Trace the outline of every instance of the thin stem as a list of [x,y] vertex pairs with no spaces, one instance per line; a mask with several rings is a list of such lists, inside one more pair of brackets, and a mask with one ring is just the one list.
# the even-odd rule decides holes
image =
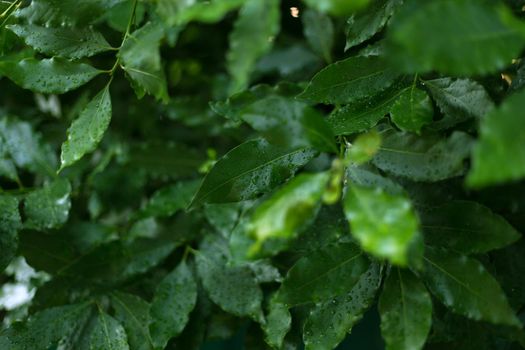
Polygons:
[[[0,16],[0,18],[1,18],[7,15],[7,16],[0,25],[0,29],[4,27],[4,26],[11,17],[11,16],[18,8],[21,4],[21,0],[20,0],[12,3]],[[13,10],[13,7],[17,7],[15,8]]]
[[[137,6],[138,4],[138,0],[134,0],[131,14],[129,19],[128,22],[121,44],[117,50],[120,51],[126,40],[130,34],[133,23],[135,22]],[[120,62],[120,57],[117,53],[117,58],[113,66],[109,71],[104,72],[108,73],[111,77],[110,83],[112,81],[113,77],[114,74],[119,66]]]

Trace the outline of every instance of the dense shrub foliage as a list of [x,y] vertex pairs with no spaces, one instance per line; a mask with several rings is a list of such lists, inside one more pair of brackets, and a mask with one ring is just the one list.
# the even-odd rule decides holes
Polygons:
[[[0,271],[3,329],[0,335],[0,350],[88,349],[198,349],[209,340],[242,337],[246,349],[335,349],[366,314],[377,315],[385,349],[515,349],[525,346],[525,244],[520,231],[525,230],[525,63],[520,59],[525,45],[525,0],[209,0],[1,0],[0,5]],[[5,302],[15,286],[26,290],[25,302]]]

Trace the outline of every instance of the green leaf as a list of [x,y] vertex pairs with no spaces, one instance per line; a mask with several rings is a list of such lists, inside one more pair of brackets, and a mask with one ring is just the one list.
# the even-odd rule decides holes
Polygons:
[[365,312],[373,304],[378,289],[381,283],[381,267],[376,263],[372,263],[366,272],[362,274],[348,293],[342,295],[315,305],[311,310],[304,326],[303,339],[305,344],[306,350],[317,350],[334,349],[350,332],[355,324],[360,320]]
[[181,26],[189,22],[194,21],[209,23],[213,23],[220,20],[229,12],[241,6],[246,0],[215,0],[203,2],[178,2],[170,0],[158,0],[157,5],[157,12],[168,27]]
[[499,108],[492,111],[485,117],[481,123],[479,140],[474,147],[472,158],[472,167],[467,178],[467,185],[476,188],[517,180],[525,177],[525,139],[522,128],[518,127],[524,122],[525,96],[525,90],[508,97]]
[[152,95],[158,100],[167,103],[169,99],[166,80],[163,69],[159,50],[160,42],[164,36],[164,30],[162,26],[155,23],[150,22],[133,32],[127,37],[119,51],[119,55],[123,69],[129,78],[138,98],[143,98],[146,93]]
[[430,290],[443,304],[456,313],[475,320],[481,320],[496,324],[503,324],[512,326],[521,327],[521,322],[517,319],[497,281],[489,274],[481,263],[474,259],[441,249],[427,248],[425,252],[425,268],[423,272],[424,281]]
[[422,227],[425,234],[425,243],[432,245],[446,247],[458,252],[466,254],[474,254],[483,253],[506,246],[518,240],[521,236],[504,218],[494,213],[488,208],[474,202],[464,201],[452,201],[430,210],[421,213]]
[[336,16],[349,16],[354,12],[363,8],[371,1],[369,0],[305,0],[305,3],[309,6],[316,9],[321,12],[330,14]]
[[353,140],[352,144],[347,145],[347,150],[345,154],[345,160],[350,162],[356,165],[363,164],[369,161],[379,149],[381,145],[381,136],[375,129],[367,133],[359,135],[356,139]]
[[81,330],[87,323],[91,313],[91,306],[87,303],[83,303],[50,308],[34,314],[25,322],[12,327],[0,335],[0,345],[9,346],[3,348],[11,350],[27,350],[25,349],[45,350],[59,346],[59,341],[71,341],[77,331]]
[[392,268],[383,288],[379,301],[379,310],[381,317],[381,332],[386,344],[386,349],[422,349],[431,328],[432,314],[432,300],[424,285],[410,271],[397,268]]
[[389,113],[393,105],[400,95],[405,92],[404,83],[400,81],[384,91],[372,96],[368,96],[337,109],[329,115],[327,120],[331,127],[335,135],[340,135],[351,134],[366,131],[372,128]]
[[380,174],[376,168],[372,166],[359,166],[351,165],[346,168],[346,175],[349,181],[361,187],[374,188],[380,188],[387,193],[395,195],[401,194],[405,194],[403,187],[396,182],[391,179]]
[[252,258],[269,255],[274,255],[286,247],[290,241],[297,237],[299,232],[316,214],[330,177],[328,172],[313,174],[302,174],[294,178],[259,206],[255,211],[246,227],[246,234],[255,240],[246,253],[247,257]]
[[263,296],[262,291],[256,280],[251,269],[245,265],[234,266],[227,264],[229,257],[228,247],[225,241],[217,235],[213,236],[208,235],[204,239],[201,244],[199,251],[196,255],[196,262],[198,273],[201,279],[203,286],[211,300],[227,312],[237,316],[249,316],[255,320],[261,320],[262,314],[261,305]]
[[173,215],[180,210],[186,209],[190,203],[193,195],[194,195],[199,185],[199,181],[184,181],[160,189],[154,193],[146,205],[140,212],[139,217],[168,217]]
[[357,282],[362,274],[366,271],[369,264],[369,261],[357,245],[350,243],[341,243],[339,244],[329,245],[298,260],[288,272],[278,292],[277,300],[289,307],[312,302],[319,302],[349,292]]
[[350,17],[347,22],[346,41],[345,51],[360,44],[373,37],[377,33],[382,30],[401,2],[400,0],[377,0],[372,2],[366,11],[362,11],[355,14]]
[[394,104],[391,109],[391,118],[398,128],[404,131],[417,132],[419,135],[422,127],[432,122],[433,116],[433,107],[429,97],[426,92],[417,88],[415,82],[411,88],[402,93]]
[[329,104],[340,104],[351,103],[356,101],[376,94],[384,90],[390,86],[398,76],[398,73],[391,69],[383,59],[374,56],[366,57],[357,56],[359,57],[351,57],[328,66],[315,75],[303,93],[297,97],[309,102]]
[[357,239],[365,251],[379,258],[388,259],[394,264],[402,266],[407,265],[410,246],[416,241],[419,234],[419,223],[410,201],[402,195],[395,195],[386,193],[380,188],[372,189],[350,185],[344,200],[345,214],[350,223],[352,235]]
[[156,348],[164,348],[170,339],[180,334],[183,330],[188,322],[190,313],[195,306],[197,299],[197,285],[192,272],[186,263],[183,260],[177,267],[163,279],[157,287],[151,306],[150,313],[150,330],[153,341]]
[[92,56],[111,49],[111,47],[100,33],[96,32],[91,29],[80,29],[63,27],[59,28],[43,27],[31,24],[13,25],[6,27],[24,40],[27,45],[42,53],[49,55],[75,59]]
[[391,129],[381,133],[383,141],[379,151],[371,162],[380,169],[394,175],[417,181],[434,182],[463,175],[465,167],[464,163],[470,152],[472,141],[471,136],[456,130],[448,139],[444,139],[434,134],[427,134],[423,136],[398,132]]
[[0,62],[0,73],[4,75],[23,88],[36,92],[51,94],[62,94],[75,89],[87,83],[102,72],[85,63],[79,63],[73,62],[60,58],[55,58],[39,60],[31,58],[27,58],[18,62],[14,61],[10,61]]
[[425,72],[436,70],[454,75],[470,75],[491,73],[501,69],[510,64],[512,59],[518,57],[525,44],[522,33],[508,23],[508,19],[511,15],[508,9],[486,2],[467,0],[447,0],[421,3],[413,2],[412,11],[408,10],[403,15],[399,16],[389,32],[392,59],[404,70],[408,72]]
[[236,93],[246,88],[249,84],[251,74],[255,66],[256,61],[263,55],[270,50],[273,44],[274,37],[278,34],[280,25],[280,12],[278,0],[251,0],[245,2],[239,13],[239,16],[235,22],[234,27],[230,35],[230,46],[227,56],[227,68],[233,80],[230,90],[231,93]]
[[17,253],[18,241],[17,231],[22,227],[21,219],[18,207],[19,207],[19,202],[16,197],[4,195],[0,195],[0,250],[2,253],[0,256],[0,271],[4,270]]
[[287,306],[279,302],[275,296],[270,300],[269,307],[269,312],[266,318],[266,322],[261,326],[265,334],[265,339],[268,344],[274,348],[280,349],[283,345],[286,334],[291,330],[292,320],[290,312]]
[[31,228],[41,230],[56,228],[60,226],[66,222],[69,216],[69,211],[71,207],[70,195],[71,193],[71,186],[68,180],[64,179],[58,179],[40,189],[34,191],[27,195],[24,201],[24,214],[27,221],[23,224],[27,228]]
[[95,326],[93,328],[89,341],[89,350],[129,350],[126,333],[122,325],[116,320],[101,310],[100,309]]
[[301,102],[277,96],[272,96],[263,99],[252,104],[243,111],[241,118],[256,130],[262,133],[265,138],[271,143],[289,149],[310,147],[315,148],[321,151],[332,152],[336,152],[337,150],[332,132],[322,115],[312,108]]
[[61,169],[70,166],[82,158],[86,154],[94,151],[102,139],[110,123],[112,114],[112,106],[109,88],[109,83],[105,88],[96,95],[85,107],[78,118],[71,125],[67,133],[67,140],[62,144],[61,163]]
[[149,322],[149,313],[150,305],[145,301],[135,295],[117,292],[111,294],[111,300],[112,306],[115,311],[115,317],[122,325],[126,332],[130,348],[133,350],[151,350],[154,348],[148,326]]
[[494,108],[494,104],[482,85],[472,80],[466,79],[441,78],[439,79],[424,81],[423,83],[427,88],[439,108],[445,117],[437,121],[430,126],[432,129],[439,130],[447,129],[472,118],[480,119]]
[[240,201],[254,198],[260,194],[269,192],[294,174],[299,168],[303,166],[315,156],[315,152],[309,149],[289,150],[274,146],[263,140],[258,139],[245,142],[228,152],[224,157],[219,160],[205,178],[199,190],[193,200],[191,206],[195,206],[204,203],[220,203]]
[[306,10],[301,15],[304,35],[308,42],[311,48],[327,62],[332,63],[332,52],[334,44],[334,25],[329,17],[319,12],[311,10]]

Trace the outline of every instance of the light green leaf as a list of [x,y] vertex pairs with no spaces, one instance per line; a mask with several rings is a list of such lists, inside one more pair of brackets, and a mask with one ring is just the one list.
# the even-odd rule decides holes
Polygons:
[[112,106],[109,88],[109,83],[105,88],[96,95],[85,107],[78,118],[71,125],[67,132],[67,140],[62,144],[61,163],[61,169],[70,166],[82,158],[86,154],[94,151],[102,139],[109,125],[112,115]]
[[241,6],[246,0],[213,0],[204,2],[184,1],[162,0],[158,0],[157,5],[157,12],[168,27],[181,26],[192,21],[211,23],[219,21],[229,12]]
[[192,272],[184,261],[183,261],[158,284],[151,306],[150,313],[151,318],[149,327],[155,348],[164,348],[170,339],[180,334],[185,327],[189,319],[189,315],[195,306],[197,299],[197,285],[194,279]]
[[60,341],[70,342],[77,331],[85,327],[89,319],[91,312],[91,306],[87,303],[78,304],[55,307],[36,313],[29,318],[26,322],[17,324],[17,327],[12,327],[0,335],[0,345],[3,345],[5,349],[14,350],[25,350],[29,349],[40,350],[46,350],[58,346]]
[[467,178],[467,185],[471,187],[480,187],[499,184],[520,179],[525,176],[525,140],[524,129],[518,126],[523,124],[525,117],[523,113],[525,109],[525,91],[521,91],[506,99],[500,107],[492,111],[482,120],[480,130],[480,137],[474,148],[472,158],[472,167]]
[[409,349],[422,349],[425,343],[431,327],[432,315],[432,300],[424,285],[410,271],[397,268],[392,268],[383,288],[378,304],[381,317],[381,332],[386,344],[386,350]]
[[75,89],[87,83],[102,72],[85,63],[80,63],[72,62],[58,57],[55,58],[39,60],[31,58],[24,59],[18,62],[14,61],[8,61],[0,62],[0,74],[4,75],[23,88],[36,92],[51,94],[62,94]]
[[21,219],[18,207],[19,207],[19,202],[17,198],[12,196],[0,195],[0,251],[2,252],[0,256],[0,271],[4,270],[17,253],[18,241],[17,231],[22,227]]
[[369,0],[305,0],[305,3],[309,6],[316,9],[321,12],[330,14],[336,16],[349,16],[354,12],[363,8],[371,1]]
[[44,54],[74,59],[93,56],[101,52],[108,51],[111,47],[100,33],[90,29],[82,29],[61,27],[57,28],[47,27],[43,27],[31,24],[13,25],[6,27],[24,40],[27,45]]
[[360,277],[367,269],[369,261],[357,245],[351,243],[338,243],[340,244],[329,245],[298,260],[288,272],[278,292],[277,300],[289,307],[306,303],[315,302],[320,302],[333,297],[349,292],[358,281]]
[[255,66],[256,61],[272,47],[274,38],[278,34],[280,26],[280,9],[278,0],[251,0],[245,2],[239,13],[239,16],[230,35],[230,46],[227,56],[227,68],[233,80],[230,90],[231,93],[235,93],[246,88],[249,84],[251,74]]
[[259,206],[255,211],[246,227],[246,234],[255,240],[246,253],[248,258],[252,258],[276,254],[287,246],[290,241],[294,239],[308,222],[313,219],[320,205],[320,201],[328,183],[330,176],[328,172],[313,174],[302,174],[294,178]]
[[525,44],[523,34],[507,23],[506,18],[512,16],[508,9],[486,2],[467,0],[447,0],[418,3],[412,11],[408,10],[392,25],[389,34],[391,49],[390,55],[401,68],[409,72],[425,72],[436,70],[454,75],[470,75],[490,73],[501,69],[510,64],[512,59],[518,57]]
[[379,258],[388,259],[394,264],[402,266],[407,265],[410,246],[416,242],[419,235],[419,223],[410,201],[402,195],[395,195],[386,193],[380,188],[372,189],[350,185],[344,200],[344,207],[346,216],[350,223],[351,233],[359,242],[365,251]]
[[452,201],[430,210],[421,212],[422,228],[425,234],[425,242],[430,245],[446,247],[458,252],[466,254],[472,254],[483,253],[506,246],[520,239],[521,235],[502,217],[494,213],[488,208],[474,202],[464,201]]
[[432,129],[439,130],[447,129],[472,118],[479,119],[483,117],[494,108],[494,104],[490,97],[482,85],[472,80],[464,79],[441,78],[439,79],[424,81],[423,83],[427,88],[439,108],[444,115],[442,119],[435,122],[430,126]]
[[449,139],[444,139],[434,134],[428,134],[421,136],[399,132],[390,129],[381,133],[383,142],[379,152],[373,158],[372,163],[380,169],[394,175],[417,181],[430,182],[435,182],[462,175],[465,171],[464,163],[470,153],[472,139],[468,134],[458,131],[453,132]]
[[340,104],[351,103],[356,101],[376,94],[384,90],[390,86],[398,76],[398,73],[391,69],[383,59],[374,56],[366,57],[351,57],[328,66],[315,75],[303,93],[297,97],[309,102],[313,102],[329,104]]
[[119,55],[123,69],[129,78],[138,98],[142,98],[147,93],[152,95],[157,99],[166,103],[169,99],[166,80],[163,69],[159,50],[160,42],[164,36],[164,30],[162,26],[156,23],[149,22],[126,37],[127,38],[119,51]]
[[366,131],[372,128],[389,113],[394,103],[406,90],[404,82],[399,82],[384,91],[372,96],[367,96],[359,100],[334,110],[329,116],[327,120],[331,127],[335,135],[351,134]]
[[89,341],[89,350],[129,350],[126,333],[122,325],[116,320],[101,310],[100,309],[95,326],[93,328]]
[[203,286],[211,300],[227,312],[237,316],[249,316],[255,320],[261,321],[262,317],[261,305],[263,297],[262,291],[256,280],[251,269],[245,265],[233,266],[228,264],[229,252],[226,242],[219,235],[209,235],[204,238],[201,244],[199,251],[196,255],[196,260],[197,270],[202,282]]
[[67,221],[71,204],[70,198],[71,186],[68,180],[64,179],[58,179],[40,189],[33,191],[25,197],[24,204],[24,213],[26,220],[24,224],[25,227],[40,230],[55,228],[59,227]]
[[292,320],[290,312],[287,306],[279,302],[275,296],[270,300],[269,307],[269,312],[266,318],[266,322],[261,326],[265,334],[265,339],[268,344],[274,348],[280,349],[283,345],[284,339],[289,330],[290,332]]
[[421,128],[432,122],[433,116],[433,107],[429,97],[426,92],[417,88],[415,82],[411,88],[404,91],[399,97],[392,107],[390,113],[392,121],[396,124],[397,127],[404,131],[416,132],[416,133],[420,134]]
[[342,295],[315,305],[311,310],[304,326],[303,339],[305,344],[306,350],[319,350],[334,349],[350,332],[355,324],[360,320],[365,312],[374,302],[376,293],[381,283],[381,267],[376,263],[372,263],[366,272],[361,275],[358,280],[348,293]]
[[111,294],[111,298],[112,306],[115,311],[115,317],[122,325],[126,332],[130,348],[133,350],[151,350],[154,348],[148,326],[149,322],[149,313],[150,305],[145,301],[135,295],[117,292]]
[[281,147],[290,149],[312,147],[321,151],[332,152],[337,152],[334,137],[330,128],[320,113],[307,105],[301,102],[277,96],[271,96],[258,101],[245,108],[242,114],[241,118],[256,130],[261,132],[266,139],[271,143]]
[[160,189],[154,193],[148,202],[138,215],[141,217],[168,217],[173,215],[180,210],[183,210],[187,208],[200,183],[199,181],[183,181]]
[[351,163],[356,165],[363,164],[369,161],[379,149],[381,145],[381,135],[375,130],[370,131],[370,132],[359,135],[352,143],[347,145],[347,150],[345,154],[345,160]]
[[334,44],[334,25],[329,17],[319,12],[311,10],[306,10],[301,15],[304,35],[312,49],[328,63],[332,63],[332,52]]
[[425,268],[423,272],[424,281],[432,293],[446,306],[456,313],[475,320],[481,320],[493,323],[521,327],[521,323],[509,305],[504,293],[496,280],[489,274],[481,263],[474,259],[441,249],[427,248],[425,252]]
[[219,160],[205,178],[191,205],[195,206],[203,203],[219,203],[240,201],[254,198],[258,195],[270,191],[290,177],[300,168],[315,156],[315,152],[309,149],[288,150],[271,145],[266,141],[258,139],[245,142],[228,152],[224,157]]
[[374,0],[369,6],[366,11],[362,11],[355,14],[350,17],[347,22],[346,39],[345,51],[364,42],[372,37],[382,29],[393,14],[402,1],[398,0]]

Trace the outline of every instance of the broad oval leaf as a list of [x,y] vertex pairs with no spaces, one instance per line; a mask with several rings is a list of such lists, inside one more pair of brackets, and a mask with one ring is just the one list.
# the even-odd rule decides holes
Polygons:
[[445,247],[466,254],[472,254],[483,253],[506,246],[520,239],[521,235],[502,217],[494,213],[488,208],[474,202],[464,201],[453,201],[432,209],[421,213],[422,226],[425,236],[425,242],[430,245]]
[[185,327],[189,319],[189,315],[195,306],[197,299],[197,285],[192,272],[184,260],[169,274],[163,279],[157,287],[151,306],[150,313],[151,318],[149,327],[152,339],[156,348],[164,348],[170,339],[180,334]]
[[26,24],[22,25],[12,25],[7,27],[24,40],[27,45],[44,54],[74,59],[93,56],[98,53],[110,50],[111,47],[100,33],[90,29],[83,29],[59,27],[60,28],[44,27],[32,24]]
[[403,266],[408,263],[410,246],[417,241],[419,234],[419,222],[409,199],[401,195],[388,194],[380,188],[373,189],[349,185],[344,201],[345,214],[350,223],[351,233],[359,242],[365,251],[377,257],[390,260],[392,263]]
[[522,128],[517,126],[522,125],[525,119],[523,112],[525,108],[525,91],[521,91],[508,98],[499,108],[492,111],[482,120],[480,130],[480,137],[474,148],[472,156],[472,167],[467,178],[467,185],[477,188],[525,178],[525,139]]
[[110,123],[112,114],[112,107],[110,94],[109,84],[93,98],[82,111],[77,119],[73,122],[67,132],[67,140],[62,144],[61,163],[61,169],[69,166],[73,164],[83,157],[87,153],[94,151],[102,139]]
[[17,198],[13,196],[0,195],[0,250],[2,253],[0,256],[0,271],[4,270],[17,253],[18,241],[17,231],[21,228],[22,225],[19,210],[19,202]]
[[192,21],[196,21],[208,23],[216,22],[223,18],[227,13],[241,6],[246,0],[217,0],[209,2],[175,2],[171,0],[158,0],[157,5],[157,13],[168,27],[178,26],[182,26]]
[[353,327],[362,317],[365,312],[373,303],[378,289],[381,283],[381,267],[376,263],[372,263],[366,272],[361,275],[359,279],[348,293],[317,304],[312,308],[304,326],[303,338],[306,350],[319,350],[334,349],[351,331]]
[[252,104],[243,111],[241,118],[256,130],[261,132],[266,139],[271,143],[281,147],[290,148],[312,147],[321,151],[330,152],[337,152],[333,133],[321,114],[309,106],[301,102],[277,96],[272,96],[263,99]]
[[135,350],[153,350],[153,342],[148,328],[149,322],[149,312],[150,306],[147,302],[135,295],[117,292],[111,294],[111,300],[112,306],[115,311],[115,317],[122,325],[126,332],[130,349]]
[[251,218],[246,227],[247,234],[255,240],[246,253],[248,258],[252,258],[269,255],[274,255],[286,247],[288,243],[298,235],[300,229],[304,227],[308,222],[314,218],[331,175],[326,172],[314,174],[301,174],[290,181],[257,208]]
[[481,263],[474,259],[442,249],[427,248],[424,256],[425,266],[423,273],[424,280],[428,288],[442,303],[454,312],[475,320],[481,320],[493,323],[521,327],[521,323],[509,305],[505,295],[497,281],[490,275]]
[[199,190],[193,200],[191,206],[195,206],[204,203],[219,203],[240,201],[254,198],[258,195],[270,191],[290,177],[301,167],[311,160],[316,155],[315,151],[308,149],[289,150],[271,145],[266,140],[256,139],[244,143],[231,150],[223,158],[219,160],[205,178]]
[[513,58],[517,57],[524,46],[523,34],[508,23],[508,19],[511,15],[509,10],[487,2],[467,0],[446,0],[444,1],[432,1],[421,4],[414,2],[418,6],[407,6],[407,10],[395,23],[389,32],[389,38],[391,46],[390,56],[406,71],[415,72],[426,72],[435,70],[456,75],[469,75],[489,73],[503,68],[510,63]]
[[314,76],[305,90],[298,98],[311,102],[329,104],[340,104],[351,103],[356,101],[376,94],[388,88],[395,80],[399,75],[386,63],[384,59],[374,56],[366,57],[357,56],[340,61],[326,67]]
[[283,345],[284,339],[286,335],[291,329],[292,319],[290,312],[287,306],[279,302],[276,297],[278,295],[277,294],[270,300],[269,307],[269,312],[266,318],[266,322],[261,326],[265,334],[265,341],[271,346],[275,348],[281,348]]
[[96,322],[89,339],[89,350],[129,350],[129,346],[126,333],[123,326],[115,319],[101,310],[99,312]]
[[351,243],[338,243],[340,244],[329,245],[302,258],[293,265],[284,280],[281,287],[278,292],[277,300],[289,307],[306,303],[315,302],[319,302],[349,292],[357,282],[362,274],[366,271],[369,265],[369,261],[357,245]]
[[416,84],[413,84],[413,86],[402,93],[393,105],[390,112],[392,121],[402,130],[405,131],[420,133],[422,127],[432,122],[433,116],[433,107],[429,97],[425,91],[416,88]]
[[50,94],[62,94],[75,89],[87,83],[102,72],[87,64],[83,63],[72,62],[61,58],[54,58],[39,60],[31,58],[27,58],[18,62],[12,61],[0,62],[0,72],[20,86],[31,91]]
[[392,268],[386,281],[380,297],[378,306],[381,317],[381,332],[386,344],[386,350],[409,349],[422,349],[425,343],[431,327],[432,315],[432,301],[430,296],[422,282],[408,270],[404,270],[397,268]]
[[381,133],[383,141],[379,151],[372,160],[372,163],[380,169],[394,175],[417,181],[428,182],[435,182],[462,175],[465,171],[465,161],[469,156],[472,143],[472,138],[467,134],[456,130],[448,139],[441,138],[437,135],[427,134],[420,136],[395,131],[391,129]]
[[27,195],[24,201],[24,213],[26,220],[24,224],[25,228],[33,228],[39,230],[57,228],[66,222],[69,216],[69,211],[71,207],[71,202],[70,198],[71,190],[71,186],[68,180],[64,179],[58,179],[40,189],[34,191]]
[[330,18],[330,17],[316,11],[311,10],[307,10],[301,15],[303,26],[303,32],[311,48],[327,62],[332,63],[332,52],[334,44],[334,26]]

